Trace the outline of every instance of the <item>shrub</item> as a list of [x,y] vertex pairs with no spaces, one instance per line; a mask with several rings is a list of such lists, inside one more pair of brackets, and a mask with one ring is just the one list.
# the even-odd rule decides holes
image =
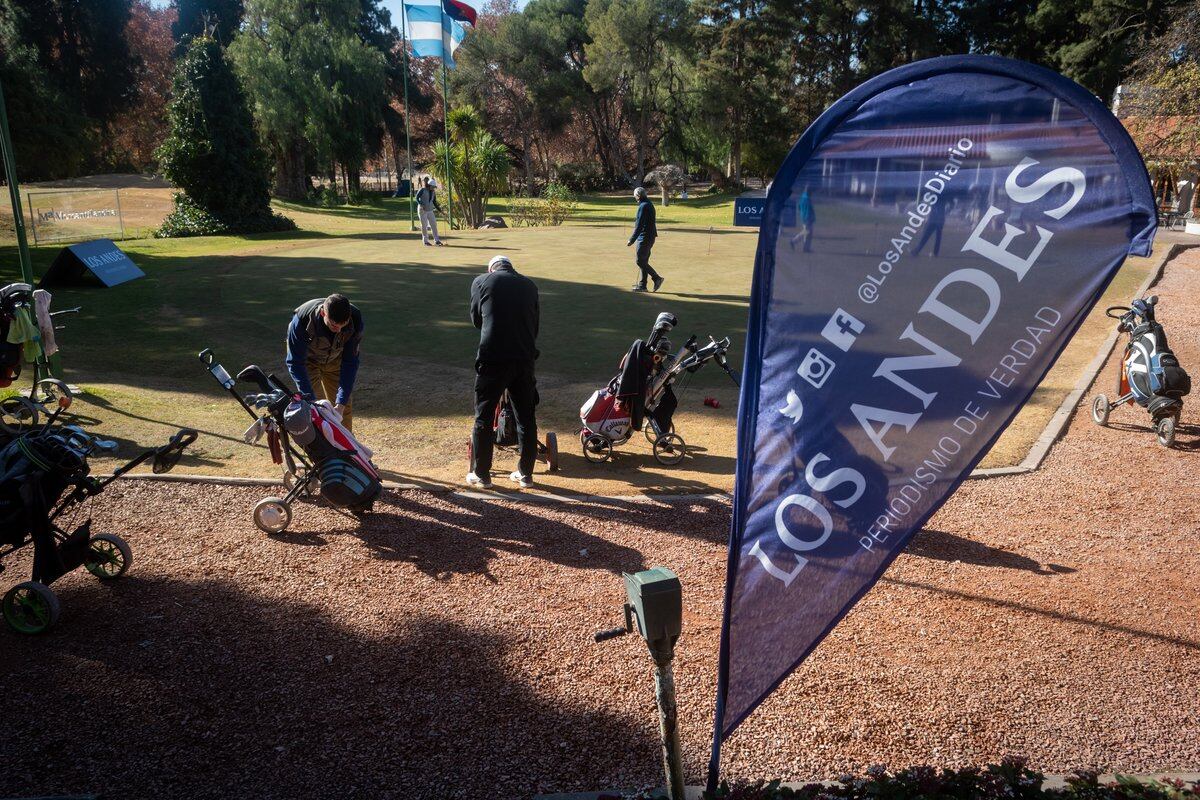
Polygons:
[[154,238],[171,238],[242,233],[256,233],[295,230],[296,226],[292,220],[279,214],[258,215],[251,219],[241,221],[236,225],[230,225],[198,205],[182,192],[176,192],[174,196],[174,209],[153,233]]
[[1101,784],[1095,772],[1081,772],[1068,779],[1064,789],[1043,788],[1044,775],[1029,769],[1023,759],[1007,758],[998,765],[990,765],[982,769],[971,767],[959,770],[937,769],[926,766],[913,767],[893,773],[882,767],[871,767],[864,777],[846,776],[831,784],[815,783],[796,788],[785,787],[778,781],[736,785],[723,784],[714,795],[705,795],[706,800],[903,800],[925,798],[950,800],[1200,800],[1200,784],[1177,782],[1142,782],[1120,777],[1115,783]]
[[156,233],[158,237],[280,230],[286,225],[270,208],[270,166],[254,127],[246,95],[225,58],[223,48],[209,36],[194,37],[179,62],[173,82],[173,97],[169,109],[171,133],[156,153],[165,176],[182,190],[176,197],[176,209]]
[[576,192],[583,193],[598,191],[605,188],[606,180],[601,166],[593,162],[560,163],[556,168],[557,182]]
[[573,215],[578,205],[577,196],[563,184],[552,182],[544,187],[541,197],[515,196],[511,197],[509,203],[509,222],[511,227],[529,227],[546,225],[557,226]]

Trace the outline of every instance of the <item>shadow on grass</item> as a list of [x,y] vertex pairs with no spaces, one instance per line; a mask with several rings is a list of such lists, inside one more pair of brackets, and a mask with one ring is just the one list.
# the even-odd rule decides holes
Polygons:
[[[529,630],[525,620],[467,625],[429,613],[389,614],[386,609],[363,610],[358,618],[371,623],[349,625],[343,615],[356,601],[349,587],[332,595],[342,599],[332,611],[327,599],[282,598],[227,580],[130,577],[114,583],[80,582],[63,588],[64,618],[50,634],[32,639],[1,630],[0,665],[6,688],[0,703],[6,726],[5,766],[0,779],[0,796],[102,794],[106,797],[281,798],[356,797],[525,797],[538,792],[610,785],[615,774],[642,774],[653,780],[657,767],[657,743],[650,726],[638,727],[584,698],[563,702],[522,669],[521,635]],[[555,636],[577,637],[584,647],[582,632],[556,632]],[[598,759],[595,748],[615,743]]]

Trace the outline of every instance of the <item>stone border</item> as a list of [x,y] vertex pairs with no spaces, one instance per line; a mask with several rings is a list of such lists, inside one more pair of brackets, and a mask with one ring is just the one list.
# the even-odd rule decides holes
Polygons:
[[[1029,473],[1038,469],[1069,423],[1082,396],[1088,391],[1111,354],[1120,334],[1114,329],[1109,335],[1074,387],[1065,397],[1019,465],[973,470],[966,479],[984,479]],[[566,494],[461,490],[449,487],[383,481],[383,488],[396,491],[420,490],[434,492],[445,492],[469,499],[490,500],[558,502],[635,502],[659,500],[670,501],[689,499],[730,499],[731,493],[721,491],[699,494],[642,494],[620,495]],[[277,479],[204,475],[157,475],[150,473],[137,473],[124,476],[128,479],[241,486],[277,487],[283,483]],[[1160,280],[1168,263],[1180,253],[1194,247],[1200,247],[1200,243],[1176,243],[1169,244],[1161,259],[1135,293],[1135,297],[1141,296]]]

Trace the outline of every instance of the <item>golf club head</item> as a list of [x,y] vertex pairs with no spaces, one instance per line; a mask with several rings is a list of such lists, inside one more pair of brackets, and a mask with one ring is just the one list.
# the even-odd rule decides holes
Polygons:
[[242,369],[237,375],[237,379],[241,381],[255,384],[265,393],[270,393],[273,388],[269,381],[265,372],[257,365],[251,364]]
[[93,445],[94,449],[106,453],[114,453],[119,449],[119,445],[116,441],[99,439],[93,439]]

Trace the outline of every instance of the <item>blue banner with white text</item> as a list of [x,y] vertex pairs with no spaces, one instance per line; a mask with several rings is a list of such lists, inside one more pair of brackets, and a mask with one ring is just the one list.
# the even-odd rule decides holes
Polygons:
[[711,778],[716,776],[720,743],[791,673],[866,591],[980,460],[1037,386],[1128,255],[1148,255],[1156,228],[1153,196],[1143,161],[1122,126],[1095,97],[1055,72],[998,57],[954,56],[910,64],[872,79],[838,101],[810,127],[791,152],[773,182],[763,215],[754,275],[739,419],[738,456]]

